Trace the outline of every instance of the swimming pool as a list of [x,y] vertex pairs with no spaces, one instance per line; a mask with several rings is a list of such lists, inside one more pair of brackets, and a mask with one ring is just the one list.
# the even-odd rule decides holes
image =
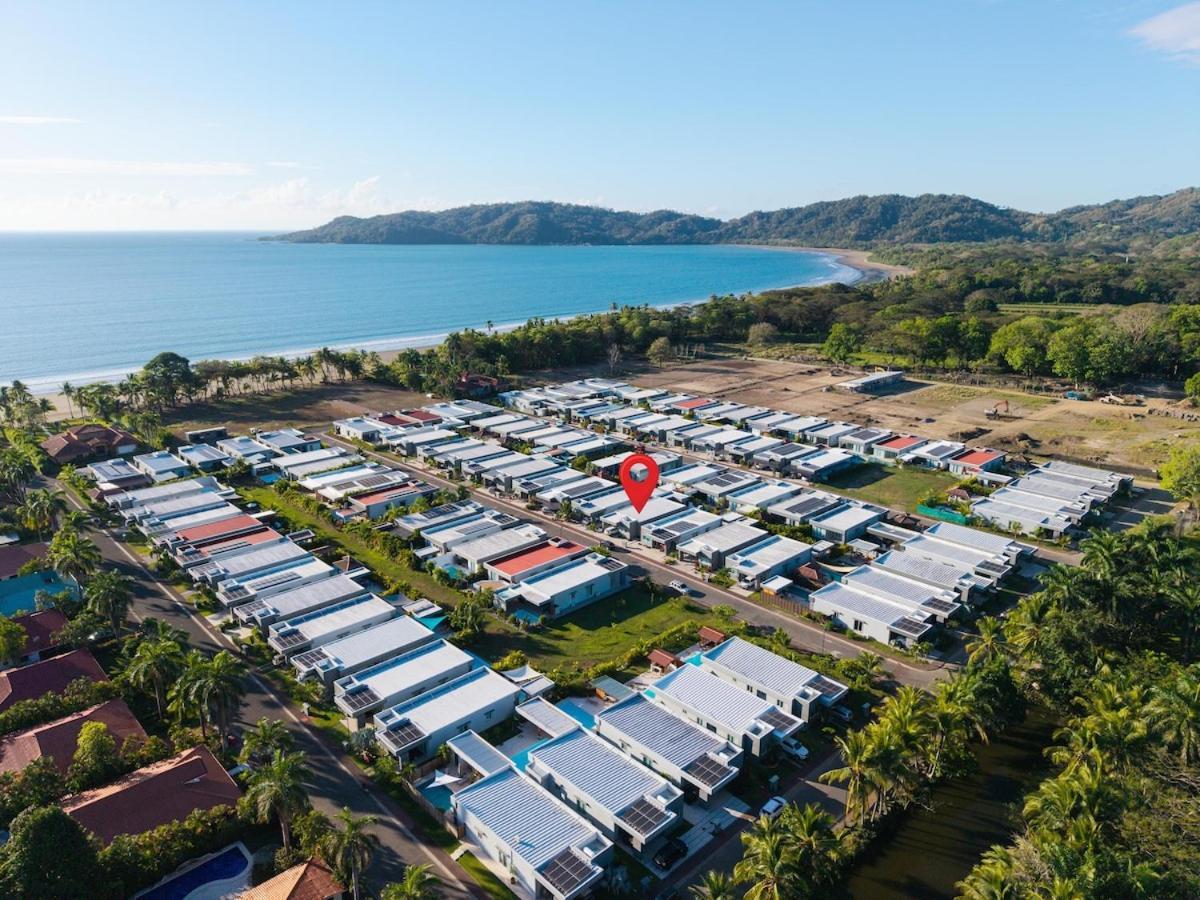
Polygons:
[[593,729],[595,724],[595,717],[593,715],[569,700],[564,699],[557,704],[559,709],[579,722],[587,729]]
[[435,808],[444,812],[450,810],[452,807],[451,799],[453,794],[448,787],[444,785],[430,785],[419,788],[420,792]]
[[239,843],[219,851],[198,864],[175,875],[136,896],[137,900],[204,900],[221,897],[238,892],[248,886],[251,868],[251,859],[243,844]]

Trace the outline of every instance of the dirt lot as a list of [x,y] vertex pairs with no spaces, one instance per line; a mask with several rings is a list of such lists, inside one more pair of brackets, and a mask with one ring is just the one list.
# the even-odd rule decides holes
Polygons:
[[225,425],[231,433],[243,433],[252,427],[270,429],[288,426],[309,427],[367,412],[384,412],[424,405],[434,402],[423,394],[367,383],[356,382],[229,398],[211,403],[194,405],[166,417],[166,425],[178,433],[195,428]]
[[[648,387],[663,387],[745,403],[912,432],[931,437],[951,438],[1034,456],[1050,456],[1146,474],[1166,456],[1167,449],[1173,441],[1200,439],[1200,423],[1147,414],[1150,408],[1177,409],[1170,401],[1151,399],[1142,407],[1112,406],[1095,401],[1075,401],[983,387],[908,381],[881,395],[850,394],[832,387],[853,375],[830,375],[830,369],[792,362],[738,359],[705,361],[628,374],[629,380]],[[998,400],[1009,402],[1009,414],[995,421],[985,414]]]

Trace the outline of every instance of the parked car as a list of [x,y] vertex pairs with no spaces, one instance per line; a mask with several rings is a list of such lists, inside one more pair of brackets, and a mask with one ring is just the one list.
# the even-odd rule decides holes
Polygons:
[[853,713],[848,707],[839,704],[831,707],[830,714],[841,721],[848,724],[853,721]]
[[672,837],[661,847],[657,850],[653,857],[653,863],[665,871],[687,856],[688,850],[687,846],[679,837]]
[[668,586],[680,594],[685,596],[689,596],[691,592],[690,587],[684,582],[680,580],[673,580],[669,582]]
[[794,758],[801,761],[806,760],[809,755],[808,749],[801,743],[793,738],[789,737],[781,740],[780,745],[783,751]]
[[780,816],[788,802],[782,797],[778,796],[774,796],[764,803],[760,810],[759,817],[765,817],[770,820],[774,820]]

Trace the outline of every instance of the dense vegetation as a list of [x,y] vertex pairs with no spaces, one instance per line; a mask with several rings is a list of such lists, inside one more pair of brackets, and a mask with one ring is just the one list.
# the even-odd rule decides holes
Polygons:
[[1130,534],[1095,533],[1085,544],[1081,567],[1055,566],[1044,580],[1043,590],[1022,600],[1001,628],[984,628],[975,654],[1008,659],[1026,696],[1051,707],[1065,721],[1047,755],[1059,770],[1025,798],[1020,815],[1020,831],[1011,845],[991,850],[960,887],[967,898],[1086,897],[1090,898],[1193,897],[1200,893],[1200,670],[1197,635],[1200,631],[1200,558],[1194,545],[1153,522]]
[[1200,230],[1200,190],[1186,189],[1169,195],[1136,198],[1097,205],[1075,207],[1051,214],[1034,214],[1002,207],[961,195],[927,194],[915,197],[896,195],[861,196],[748,215],[728,221],[664,210],[641,214],[580,205],[532,201],[467,206],[435,212],[408,211],[362,219],[345,215],[317,228],[279,236],[282,241],[303,242],[418,244],[476,243],[497,244],[644,244],[767,243],[844,247],[902,243],[968,242],[1011,240],[1125,243],[1146,235],[1158,241]]

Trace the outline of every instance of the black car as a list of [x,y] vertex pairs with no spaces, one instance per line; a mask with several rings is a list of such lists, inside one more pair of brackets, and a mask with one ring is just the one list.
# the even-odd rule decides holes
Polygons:
[[680,839],[676,837],[668,840],[653,856],[653,861],[656,866],[665,870],[671,868],[675,863],[687,856],[688,850],[687,845]]

